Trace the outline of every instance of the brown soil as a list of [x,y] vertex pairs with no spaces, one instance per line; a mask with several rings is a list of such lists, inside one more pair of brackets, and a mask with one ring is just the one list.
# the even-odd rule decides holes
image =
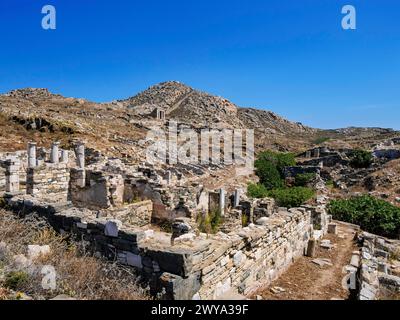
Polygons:
[[[339,235],[333,235],[329,234],[323,239],[328,239],[336,246],[330,250],[319,247],[314,258],[304,257],[299,258],[285,273],[268,287],[261,290],[256,294],[261,296],[266,300],[318,300],[349,299],[350,292],[342,287],[342,279],[344,278],[343,267],[349,264],[351,257],[353,251],[357,250],[357,246],[353,240],[355,231],[351,226],[339,223]],[[326,258],[331,260],[332,266],[328,266],[320,267],[311,261],[317,258]],[[286,292],[274,293],[270,290],[275,287],[283,288]]]

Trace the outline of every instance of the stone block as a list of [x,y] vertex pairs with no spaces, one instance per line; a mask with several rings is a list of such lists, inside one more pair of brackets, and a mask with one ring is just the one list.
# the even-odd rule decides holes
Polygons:
[[126,254],[126,260],[128,265],[135,267],[139,269],[141,269],[143,268],[142,261],[142,257],[139,255],[128,252]]
[[331,234],[332,234],[336,235],[338,231],[337,230],[337,226],[338,228],[337,224],[331,223],[332,224],[328,224],[328,233]]
[[160,285],[155,289],[159,292],[165,291],[165,293],[162,299],[171,300],[189,300],[193,298],[199,291],[201,285],[200,282],[200,273],[192,274],[186,278],[183,278],[174,274],[164,272],[160,277],[159,280]]

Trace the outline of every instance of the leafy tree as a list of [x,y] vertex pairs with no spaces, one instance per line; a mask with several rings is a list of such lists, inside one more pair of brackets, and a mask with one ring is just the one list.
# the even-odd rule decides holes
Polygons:
[[259,178],[261,183],[268,189],[282,188],[284,185],[283,179],[284,177],[284,168],[287,166],[294,166],[296,162],[295,161],[295,155],[291,153],[279,153],[271,151],[265,151],[260,154],[255,162],[256,173]]
[[351,152],[350,157],[350,165],[354,168],[367,168],[371,165],[373,161],[373,158],[372,153],[364,150],[355,150]]
[[275,199],[278,206],[290,208],[294,207],[298,207],[305,203],[308,200],[314,197],[315,193],[312,189],[304,187],[294,187],[292,188],[276,189],[268,191],[268,196],[269,196]]
[[330,138],[328,137],[318,137],[320,138],[316,138],[313,142],[315,145],[319,145],[330,140]]
[[362,229],[372,233],[388,237],[398,237],[400,229],[400,208],[397,207],[383,200],[367,195],[362,195],[348,199],[332,200],[328,206],[329,213],[332,214],[333,218],[339,220],[359,225]]
[[300,174],[296,175],[295,180],[295,186],[300,186],[304,187],[308,185],[307,184],[316,179],[316,174],[314,173],[302,173],[304,174]]
[[247,195],[252,198],[258,198],[256,199],[263,198],[264,198],[268,196],[268,191],[266,187],[262,184],[256,184],[250,183],[248,186],[247,191]]

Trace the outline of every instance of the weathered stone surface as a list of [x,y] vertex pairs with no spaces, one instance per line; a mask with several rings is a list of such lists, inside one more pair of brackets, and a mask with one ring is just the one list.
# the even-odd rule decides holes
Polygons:
[[48,245],[41,246],[39,245],[28,245],[28,258],[33,260],[34,259],[38,258],[38,257],[46,255],[50,253],[50,246]]
[[[165,292],[163,299],[174,300],[190,300],[194,297],[201,297],[198,293],[200,286],[200,274],[193,274],[186,278],[183,278],[174,274],[164,273],[160,277],[160,284],[161,288],[164,288]],[[158,287],[158,293],[160,290]]]

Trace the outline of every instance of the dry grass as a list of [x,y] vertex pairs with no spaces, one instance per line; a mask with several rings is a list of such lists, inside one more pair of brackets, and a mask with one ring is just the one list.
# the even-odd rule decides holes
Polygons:
[[[14,290],[21,292],[35,299],[50,299],[62,293],[78,299],[123,300],[135,300],[148,298],[144,289],[140,288],[137,277],[132,269],[95,258],[86,253],[81,244],[68,241],[56,233],[44,222],[33,216],[22,219],[17,218],[9,212],[0,209],[0,241],[7,244],[7,251],[0,254],[0,300],[10,298],[11,292],[6,284],[7,276],[14,275],[20,269],[16,268],[14,256],[20,254],[26,254],[28,244],[42,245],[50,245],[51,253],[34,260],[34,267],[25,272],[29,275],[29,281],[21,281]],[[55,290],[46,290],[42,288],[41,283],[43,276],[40,271],[43,265],[50,265],[55,268],[57,276],[57,286]]]

